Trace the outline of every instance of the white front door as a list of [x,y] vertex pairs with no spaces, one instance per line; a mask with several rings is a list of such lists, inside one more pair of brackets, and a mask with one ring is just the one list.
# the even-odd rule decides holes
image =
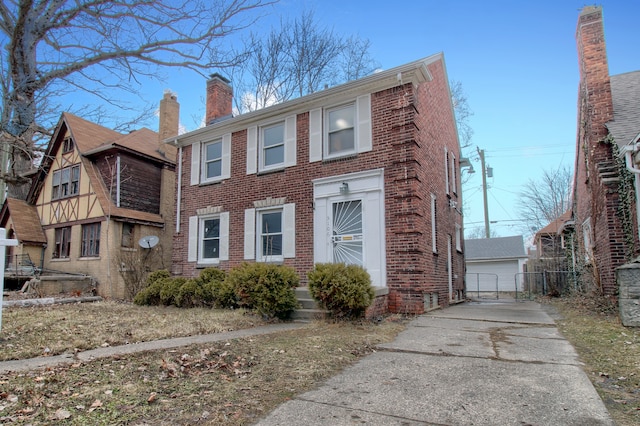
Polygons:
[[374,286],[386,286],[386,255],[385,246],[383,170],[356,173],[314,180],[314,263],[340,263],[360,265],[368,271]]

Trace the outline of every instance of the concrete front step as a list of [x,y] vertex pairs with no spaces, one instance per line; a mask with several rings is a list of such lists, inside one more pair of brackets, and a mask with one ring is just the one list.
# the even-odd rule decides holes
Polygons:
[[328,311],[322,309],[318,306],[317,302],[313,299],[308,290],[308,287],[297,287],[295,290],[296,297],[301,306],[299,309],[295,310],[292,316],[293,320],[313,320],[325,318],[328,314]]

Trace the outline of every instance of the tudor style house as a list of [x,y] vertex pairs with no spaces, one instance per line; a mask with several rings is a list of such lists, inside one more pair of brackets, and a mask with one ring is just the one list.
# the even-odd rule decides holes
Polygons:
[[178,189],[172,270],[175,275],[196,276],[202,267],[217,266],[226,269],[245,262],[274,262],[291,266],[298,272],[303,286],[315,263],[338,262],[361,265],[368,271],[381,296],[375,303],[382,311],[419,313],[436,305],[445,305],[464,298],[464,265],[459,175],[460,150],[443,54],[437,55],[267,108],[232,117],[232,86],[222,77],[214,74],[207,83],[206,127],[166,141],[178,147],[177,178]]
[[[640,254],[640,242],[638,236],[637,193],[633,186],[639,183],[637,175],[640,171],[632,158],[638,150],[637,142],[640,129],[640,71],[614,75],[609,75],[602,11],[600,6],[585,6],[579,16],[576,35],[580,73],[580,82],[578,96],[578,118],[575,177],[573,192],[573,216],[568,224],[575,227],[575,261],[583,273],[581,277],[591,277],[594,287],[606,295],[615,295],[617,291],[615,269]],[[625,167],[625,154],[628,162]]]
[[[179,107],[175,95],[166,92],[160,104],[160,133],[144,128],[127,134],[123,134],[64,112],[57,125],[32,184],[26,201],[7,199],[0,215],[0,226],[8,228],[8,234],[20,243],[11,254],[15,259],[28,253],[33,263],[52,273],[88,275],[93,279],[98,295],[120,299],[128,296],[122,272],[127,272],[128,260],[140,253],[142,259],[148,259],[152,250],[157,263],[156,268],[169,268],[175,209],[175,148],[163,143],[164,139],[178,134]],[[151,237],[147,247],[140,247],[139,240],[144,237]]]

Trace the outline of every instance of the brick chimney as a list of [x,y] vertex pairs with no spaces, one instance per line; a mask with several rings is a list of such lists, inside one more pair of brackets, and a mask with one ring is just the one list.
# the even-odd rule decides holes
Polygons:
[[158,151],[169,159],[174,160],[175,162],[177,148],[175,146],[163,143],[163,141],[174,136],[177,136],[179,132],[179,105],[176,94],[173,93],[167,90],[164,94],[163,98],[160,102],[159,111]]
[[210,78],[207,82],[206,99],[206,117],[205,124],[209,125],[222,120],[232,117],[232,111],[233,91],[229,80],[218,74],[212,74]]
[[580,89],[591,108],[588,118],[592,126],[592,130],[597,140],[603,139],[608,134],[604,124],[613,119],[613,107],[603,22],[602,10],[601,6],[585,6],[579,16],[576,35],[580,73]]

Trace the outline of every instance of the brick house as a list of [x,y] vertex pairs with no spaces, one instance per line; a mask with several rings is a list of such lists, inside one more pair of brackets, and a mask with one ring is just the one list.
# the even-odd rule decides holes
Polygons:
[[583,277],[591,277],[596,288],[606,295],[616,295],[615,269],[639,254],[638,227],[634,183],[638,186],[638,178],[634,177],[624,166],[624,152],[631,152],[640,130],[640,71],[610,76],[608,68],[602,11],[600,6],[588,6],[583,8],[579,16],[576,35],[580,73],[580,82],[578,96],[578,119],[573,208],[573,219],[575,223],[576,261],[582,267]]
[[459,173],[460,150],[443,55],[437,55],[290,101],[238,116],[232,117],[232,89],[227,80],[215,74],[207,83],[207,126],[169,141],[178,147],[177,178],[178,189],[172,269],[173,275],[196,276],[201,268],[212,266],[228,269],[243,262],[278,262],[295,268],[305,286],[307,273],[319,262],[340,262],[363,265],[368,271],[380,297],[376,300],[376,310],[419,313],[436,305],[445,305],[464,298],[464,265]]
[[[8,263],[27,253],[34,263],[44,268],[43,281],[47,272],[62,277],[69,274],[80,274],[90,276],[100,296],[123,299],[127,296],[123,275],[129,268],[128,263],[138,256],[156,261],[154,268],[169,268],[175,209],[175,148],[163,143],[164,139],[178,134],[179,105],[174,95],[166,93],[160,104],[160,133],[144,128],[125,134],[117,132],[68,113],[62,114],[37,172],[34,176],[26,201],[7,199],[0,213],[0,227],[6,227],[8,235],[18,239],[20,245],[14,248]],[[153,247],[139,247],[138,240],[151,235]],[[65,286],[52,286],[57,290]]]

